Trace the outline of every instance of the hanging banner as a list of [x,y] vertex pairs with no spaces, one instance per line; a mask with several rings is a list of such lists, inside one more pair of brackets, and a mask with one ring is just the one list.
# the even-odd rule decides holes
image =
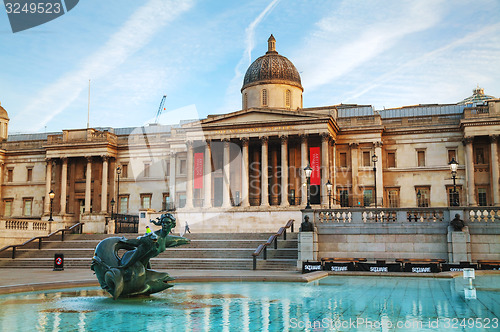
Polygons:
[[204,153],[195,153],[194,156],[194,189],[202,189],[203,187],[203,173],[204,157]]
[[321,177],[320,166],[321,162],[320,157],[320,147],[311,147],[310,150],[310,166],[312,170],[310,181],[311,186],[312,185],[321,185]]

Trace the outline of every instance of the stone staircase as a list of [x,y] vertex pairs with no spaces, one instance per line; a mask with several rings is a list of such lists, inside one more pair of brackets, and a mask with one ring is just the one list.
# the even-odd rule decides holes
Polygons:
[[[239,270],[252,269],[253,263],[252,254],[259,245],[266,242],[272,233],[187,233],[185,237],[191,239],[191,244],[168,249],[156,258],[151,259],[152,269],[216,269]],[[0,253],[0,267],[33,268],[53,268],[54,254],[64,254],[64,268],[89,268],[94,253],[94,249],[101,240],[113,236],[124,236],[128,238],[135,238],[141,234],[121,234],[117,235],[95,234],[73,234],[66,235],[64,241],[60,241],[60,237],[43,242],[42,249],[38,250],[38,242],[36,241],[16,250],[16,259],[11,259],[12,249]],[[295,270],[298,252],[297,247],[297,233],[287,232],[287,241],[280,237],[278,241],[278,250],[272,246],[267,249],[267,260],[263,260],[262,253],[257,260],[257,269],[264,270]]]

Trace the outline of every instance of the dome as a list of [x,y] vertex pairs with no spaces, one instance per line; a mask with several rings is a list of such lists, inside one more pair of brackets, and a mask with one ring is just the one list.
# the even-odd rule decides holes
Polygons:
[[491,99],[495,99],[495,97],[487,95],[484,94],[484,89],[478,86],[477,88],[473,90],[473,95],[465,99],[458,103],[459,105],[463,105],[481,103],[487,100]]
[[6,110],[1,106],[1,102],[0,104],[0,119],[4,119],[9,120],[8,114]]
[[267,84],[271,83],[286,84],[300,88],[303,91],[299,74],[292,62],[285,57],[279,54],[275,49],[275,40],[272,34],[268,40],[268,50],[266,54],[256,59],[249,67],[245,74],[242,91],[248,87],[260,84]]

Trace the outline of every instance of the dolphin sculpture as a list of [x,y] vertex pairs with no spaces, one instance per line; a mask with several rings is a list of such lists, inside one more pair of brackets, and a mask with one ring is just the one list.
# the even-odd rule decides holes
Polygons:
[[[124,237],[111,237],[103,240],[97,245],[91,265],[102,288],[110,293],[114,298],[147,295],[162,291],[173,286],[167,282],[175,280],[166,273],[155,271],[151,269],[150,259],[157,256],[169,247],[173,247],[190,243],[189,239],[179,236],[168,235],[175,226],[175,219],[171,213],[165,213],[156,221],[150,220],[156,225],[163,226],[160,230],[141,236],[136,239],[128,239]],[[120,258],[119,250],[126,250]]]

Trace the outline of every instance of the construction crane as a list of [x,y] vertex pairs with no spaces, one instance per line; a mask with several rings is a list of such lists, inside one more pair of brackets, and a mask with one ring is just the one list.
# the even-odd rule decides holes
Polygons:
[[164,108],[165,101],[167,96],[165,95],[163,95],[163,96],[158,109],[155,121],[154,123],[157,124],[159,119],[159,117],[161,114],[166,108]]

